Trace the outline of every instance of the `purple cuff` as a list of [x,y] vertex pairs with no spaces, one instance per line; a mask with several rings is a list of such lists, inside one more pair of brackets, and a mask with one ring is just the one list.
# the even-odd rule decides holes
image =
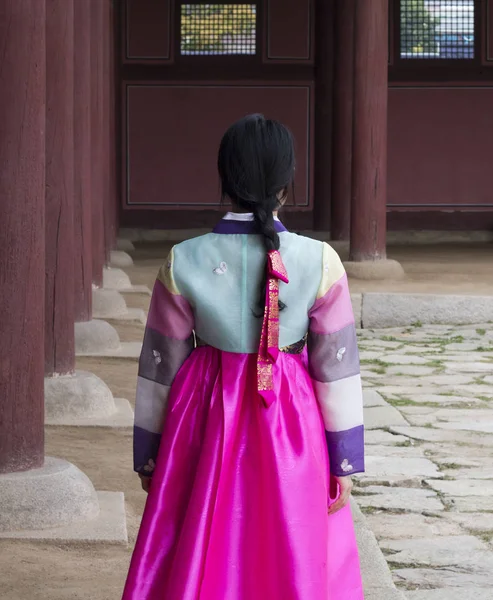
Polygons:
[[134,471],[145,476],[152,476],[155,466],[161,440],[161,434],[153,433],[136,426],[134,428]]
[[329,457],[331,474],[335,476],[349,476],[357,473],[361,473],[365,471],[364,460],[364,426],[363,425],[341,432],[330,432],[326,431],[326,435]]

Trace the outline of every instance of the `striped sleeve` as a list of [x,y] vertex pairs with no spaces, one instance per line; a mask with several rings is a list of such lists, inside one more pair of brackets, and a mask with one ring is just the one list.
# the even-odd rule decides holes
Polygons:
[[311,376],[324,421],[331,469],[331,473],[337,476],[349,475],[364,471],[364,438],[362,389],[355,323],[345,270],[336,252],[328,245],[324,243],[323,254],[323,271],[321,283],[316,300],[310,312],[310,324],[308,349]]
[[159,448],[170,388],[177,373],[193,349],[193,332],[194,322],[192,309],[187,301],[178,291],[173,274],[174,251],[172,250],[165,265],[161,268],[154,286],[139,364],[134,427],[134,471],[147,476],[152,475]]

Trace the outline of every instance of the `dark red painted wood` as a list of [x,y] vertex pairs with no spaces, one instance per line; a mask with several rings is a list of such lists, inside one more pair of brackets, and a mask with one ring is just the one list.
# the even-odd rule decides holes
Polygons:
[[388,83],[388,0],[374,0],[370,2],[363,2],[358,4],[355,21],[355,63],[353,141],[353,164],[350,253],[351,259],[356,261],[380,259],[386,257],[386,205],[387,183],[387,105]]
[[388,206],[395,208],[402,206],[412,206],[431,207],[439,205],[451,208],[480,206],[493,208],[493,171],[491,167],[493,152],[493,89],[485,87],[423,87],[406,89],[402,87],[389,89],[389,115]]
[[314,225],[317,230],[329,231],[331,223],[331,190],[332,174],[333,94],[334,42],[334,24],[333,20],[334,10],[334,0],[317,0],[316,7],[316,57],[315,80],[315,154],[313,158],[314,164],[315,191],[314,196]]
[[314,34],[313,12],[314,0],[265,0],[263,4],[266,17],[265,22],[265,37],[264,60],[286,63],[298,63],[302,62],[309,63],[313,62]]
[[439,82],[456,83],[468,81],[479,83],[480,81],[489,82],[493,81],[493,46],[491,42],[493,34],[493,23],[492,0],[475,0],[475,58],[466,60],[450,59],[414,59],[401,59],[399,47],[400,11],[401,0],[390,0],[390,21],[389,25],[390,33],[390,62],[389,78],[391,82],[404,81],[416,83],[431,82],[435,83]]
[[[121,17],[117,31],[121,38],[118,45],[119,59],[124,56],[127,42],[134,48],[145,48],[146,58],[123,61],[120,73],[121,80],[132,82],[179,82],[203,85],[212,81],[238,81],[239,75],[245,81],[264,81],[266,85],[283,81],[308,81],[313,75],[313,67],[303,61],[293,61],[288,64],[276,60],[264,61],[267,54],[265,21],[267,2],[262,2],[259,11],[263,31],[259,31],[259,55],[255,57],[180,57],[179,52],[171,61],[148,58],[153,55],[166,53],[168,27],[166,0],[127,0],[131,10],[128,31]],[[412,132],[422,126],[416,114],[423,111],[419,106],[411,107],[409,113],[402,109],[408,104],[404,93],[402,104],[394,102],[391,88],[389,129],[390,137],[389,202],[392,208],[401,202],[408,204],[411,194],[417,203],[424,203],[424,195],[412,194],[410,186],[404,186],[403,165],[416,162],[418,170],[427,173],[431,164],[445,162],[449,157],[454,164],[460,159],[462,167],[453,173],[462,183],[454,188],[453,204],[470,203],[465,194],[459,194],[468,171],[481,174],[474,178],[472,204],[489,189],[484,183],[490,170],[483,168],[483,162],[491,152],[481,136],[481,143],[470,153],[468,132],[462,131],[463,123],[471,122],[470,131],[475,131],[487,118],[488,110],[481,109],[477,121],[471,111],[446,128],[446,137],[452,140],[449,152],[440,157],[422,147],[417,156],[414,143],[410,145],[406,140]],[[464,87],[490,87],[493,80],[493,0],[477,0],[481,7],[480,33],[482,48],[477,61],[401,61],[398,56],[399,0],[389,0],[389,10],[395,14],[390,23],[390,77],[393,88],[401,84],[423,87],[455,86]],[[316,118],[318,135],[315,159],[316,165],[314,207],[315,221],[318,228],[326,229],[330,226],[331,170],[331,138],[330,119],[325,117],[330,109],[332,87],[324,89],[320,81],[326,78],[318,77]],[[201,222],[203,208],[198,206],[197,215],[193,209],[186,209],[181,216],[177,206],[165,209],[166,215],[158,218],[153,210],[132,207],[130,214],[123,217],[126,223],[145,223],[147,227],[169,223],[170,228],[185,225],[188,221]],[[329,35],[333,11],[330,7],[333,0],[316,0],[317,63],[332,43]],[[273,23],[275,36],[270,39],[277,45],[298,46],[304,25],[290,37],[294,13],[285,10],[280,21]],[[433,177],[415,178],[414,185],[436,198],[437,189],[441,197],[446,198],[447,177],[440,173]],[[436,126],[429,126],[421,146],[440,147]],[[179,15],[175,14],[171,34],[171,55],[178,47]],[[433,122],[435,110],[441,109],[433,99],[427,113]],[[117,12],[122,11],[126,0],[114,4]],[[118,183],[126,181],[126,171],[119,173]],[[271,0],[271,6],[286,4],[280,0]],[[452,98],[456,90],[444,90]],[[424,206],[423,223],[429,209]],[[337,222],[331,226],[337,236]],[[120,119],[125,120],[126,116],[122,109]],[[399,114],[399,121],[394,120],[393,114]],[[124,198],[124,191],[120,190],[119,198]],[[399,141],[401,131],[405,139]],[[463,144],[467,151],[460,151]],[[399,164],[397,171],[394,162]]]
[[[474,211],[466,209],[453,211],[449,209],[440,211],[433,209],[405,209],[389,211],[387,217],[389,231],[413,230],[460,231],[472,231],[477,230],[488,231],[493,230],[493,210],[478,210]],[[178,230],[180,229],[213,228],[221,214],[216,211],[172,211],[139,210],[122,212],[122,227],[131,228]],[[308,211],[292,211],[284,209],[281,217],[284,224],[292,231],[314,230],[314,225],[313,213]]]
[[422,230],[431,231],[493,231],[493,210],[444,210],[440,211],[431,209],[420,210],[416,209],[402,209],[389,212],[388,217],[388,229],[391,231]]
[[390,68],[394,63],[395,51],[397,44],[398,38],[399,40],[400,24],[397,18],[396,20],[396,15],[399,8],[398,2],[400,3],[401,0],[389,0],[389,24],[388,28],[389,32],[389,51],[388,64]]
[[45,375],[65,374],[73,371],[75,365],[74,342],[74,257],[73,249],[74,227],[74,126],[73,41],[74,21],[73,0],[46,0],[46,201],[46,220],[45,343]]
[[[473,211],[466,209],[454,211],[448,210],[439,211],[431,209],[402,209],[388,212],[388,231],[408,230],[467,231],[481,230],[486,231],[493,230],[493,210],[479,210]],[[172,211],[139,210],[122,212],[122,227],[129,228],[149,228],[169,230],[203,228],[211,228],[216,224],[219,217],[218,211]],[[314,225],[313,213],[308,211],[294,211],[285,208],[281,215],[282,222],[292,231],[314,230]]]
[[[266,61],[267,39],[265,24],[266,2],[259,3],[258,34],[258,51],[256,56],[181,56],[179,50],[180,13],[178,2],[171,2],[170,60],[156,58],[156,44],[161,44],[161,52],[168,40],[163,30],[166,2],[151,0],[126,0],[115,4],[121,38],[117,43],[119,63],[118,105],[118,179],[119,206],[135,214],[125,220],[153,214],[146,224],[153,227],[158,217],[148,210],[147,206],[166,213],[183,208],[191,219],[200,220],[199,213],[213,206],[219,210],[219,190],[215,161],[220,136],[231,121],[251,112],[260,112],[282,120],[295,129],[300,160],[296,178],[297,188],[296,199],[301,211],[309,210],[313,199],[314,93],[310,94],[310,109],[306,114],[297,101],[293,104],[290,90],[295,87],[313,86],[314,73],[313,56],[314,37],[310,29],[314,23],[310,10],[314,0],[290,0],[289,7],[275,0],[276,10],[282,9],[282,22],[272,22],[274,43],[278,56],[287,49],[293,58]],[[167,86],[174,91],[160,108],[155,87],[147,90],[148,100],[136,107],[132,98],[129,115],[125,108],[126,82],[138,85]],[[205,106],[201,105],[208,85],[215,95],[218,84],[225,91]],[[130,159],[127,166],[125,137],[119,135],[128,122],[130,133]],[[183,106],[175,90],[181,84],[193,103]],[[282,98],[276,92],[260,95],[259,88],[277,89],[284,84],[288,90]],[[141,58],[125,59],[128,49],[141,45]],[[205,175],[198,186],[187,174],[197,171]],[[130,205],[127,200],[127,183],[130,178]],[[307,43],[311,52],[309,60],[298,57],[306,56]],[[183,148],[188,145],[185,158],[181,158]],[[302,12],[301,20],[296,17],[297,10]],[[258,90],[255,94],[250,93],[253,86]],[[310,207],[304,206],[308,196]],[[139,126],[146,125],[139,134]],[[150,134],[144,133],[150,125]],[[174,218],[170,215],[170,228]]]
[[126,106],[129,115],[124,120],[126,142],[123,152],[124,169],[126,175],[128,159],[128,191],[127,177],[123,177],[127,209],[140,210],[145,208],[202,210],[214,207],[220,208],[220,196],[216,162],[220,140],[229,125],[246,114],[262,109],[266,116],[277,119],[286,124],[294,134],[297,154],[296,187],[296,205],[300,208],[310,208],[312,199],[311,161],[313,156],[312,113],[313,86],[309,82],[301,83],[272,84],[231,82],[182,85],[164,81],[129,85]]
[[122,20],[124,16],[119,8],[120,3],[112,3],[113,11],[114,65],[114,76],[113,97],[114,119],[113,123],[115,129],[113,137],[114,143],[114,171],[115,177],[114,181],[115,191],[115,210],[116,214],[115,218],[117,225],[117,235],[121,224],[122,200],[123,195],[122,186],[122,162],[121,158],[122,144],[122,129],[121,122],[122,118],[121,67],[121,59],[124,40],[121,34],[122,26]]
[[91,0],[91,187],[92,209],[92,274],[93,282],[98,286],[102,286],[103,268],[105,261],[104,220],[104,170],[103,107],[103,38],[104,34],[103,25],[103,17],[104,3],[99,0]]
[[482,24],[482,62],[489,67],[493,67],[493,0],[485,0],[482,4],[482,12],[481,14],[483,23]]
[[42,466],[44,458],[44,271],[45,239],[44,216],[45,168],[45,0],[0,0],[0,34],[1,46],[0,79],[0,330],[2,338],[0,345],[0,473],[19,471]]
[[103,27],[102,49],[103,51],[103,87],[102,91],[103,111],[103,130],[102,134],[103,142],[103,196],[104,230],[105,264],[110,262],[110,252],[115,248],[116,242],[115,222],[112,178],[111,167],[112,164],[111,153],[113,142],[111,138],[112,129],[111,124],[112,113],[111,100],[111,90],[113,83],[110,46],[112,41],[111,28],[112,29],[110,0],[101,0],[102,7]]
[[86,0],[74,0],[74,89],[74,154],[75,184],[74,207],[74,258],[75,318],[77,322],[90,320],[92,316],[92,218],[91,195],[91,69],[90,5]]
[[110,132],[109,136],[110,178],[110,197],[111,213],[113,221],[113,249],[116,248],[117,239],[119,228],[119,217],[120,207],[119,198],[117,164],[117,118],[121,117],[117,106],[116,89],[117,81],[116,48],[116,30],[117,24],[114,3],[110,0],[110,23],[109,27],[110,35],[110,72],[109,76],[110,82],[110,105],[109,122]]
[[331,240],[349,240],[350,234],[350,218],[352,175],[352,146],[354,70],[354,34],[355,0],[336,0],[334,88],[334,115],[332,189]]
[[[162,211],[141,209],[132,211],[123,211],[121,217],[121,226],[125,228],[161,229],[174,230],[184,229],[207,228],[212,229],[229,207],[225,205],[216,210],[200,210],[195,211],[173,210]],[[298,210],[291,207],[284,207],[281,216],[283,222],[291,231],[313,230],[313,212],[308,210]]]
[[171,32],[172,22],[172,0],[123,0],[125,11],[124,27],[125,25],[124,35],[126,42],[124,46],[124,61],[137,62],[169,62],[172,58]]

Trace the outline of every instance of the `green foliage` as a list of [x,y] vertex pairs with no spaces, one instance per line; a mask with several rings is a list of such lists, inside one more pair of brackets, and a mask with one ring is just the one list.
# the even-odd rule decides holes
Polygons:
[[214,4],[200,5],[194,4],[182,5],[181,30],[181,45],[182,51],[191,53],[202,52],[219,53],[224,52],[226,43],[238,36],[247,37],[255,35],[256,21],[256,13],[255,6],[248,4],[240,5],[226,4],[222,5]]
[[437,41],[436,37],[439,20],[432,15],[425,6],[425,0],[401,0],[401,21],[400,25],[401,37],[401,54],[406,54],[413,55],[417,57],[421,54],[437,53]]

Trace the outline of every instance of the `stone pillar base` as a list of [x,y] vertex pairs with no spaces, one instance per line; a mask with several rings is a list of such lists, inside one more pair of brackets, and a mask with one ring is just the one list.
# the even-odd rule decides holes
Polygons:
[[128,401],[123,399],[115,400],[111,391],[104,381],[95,375],[84,371],[79,371],[74,374],[45,378],[45,425],[90,426],[131,427],[133,423],[133,412]]
[[128,315],[128,311],[126,303],[122,295],[118,291],[98,288],[93,289],[92,299],[93,303],[93,316],[97,319],[116,319],[125,317]]
[[405,278],[405,273],[400,263],[394,260],[382,259],[381,260],[356,262],[350,261],[343,263],[349,278],[364,280],[400,280]]
[[142,342],[122,342],[118,349],[109,350],[97,352],[92,352],[82,353],[78,356],[84,357],[105,358],[135,361],[139,360],[142,349]]
[[60,459],[46,458],[43,468],[20,472],[0,475],[0,531],[10,531],[53,528],[96,518],[99,514],[99,502],[94,488],[88,477],[72,464]]
[[103,289],[110,290],[128,290],[132,288],[132,285],[129,277],[123,270],[118,268],[107,267],[103,269]]
[[107,417],[113,414],[116,409],[112,393],[108,386],[98,376],[82,370],[70,375],[59,375],[52,377],[46,377],[44,382],[45,398],[45,422],[61,422],[66,418],[72,418],[92,416]]
[[127,239],[122,238],[118,238],[117,241],[117,245],[116,249],[117,251],[126,252],[133,252],[135,249],[133,242]]
[[114,251],[111,251],[110,256],[110,266],[114,268],[124,268],[129,267],[134,265],[133,260],[130,255],[125,252],[118,250]]
[[82,541],[120,543],[125,544],[127,540],[126,520],[123,494],[110,492],[97,493],[88,477],[71,463],[59,459],[46,457],[44,467],[23,472],[4,474],[0,474],[0,538],[33,540]]
[[115,328],[105,321],[99,320],[92,320],[85,322],[80,322],[75,324],[75,351],[77,355],[104,351],[113,349],[114,351],[120,347],[120,338]]
[[[109,290],[101,288],[93,288],[93,316],[97,318],[112,321],[113,323],[126,322],[130,322],[139,323],[145,325],[147,318],[145,311],[137,308],[127,308],[125,300],[121,293],[116,290]],[[134,293],[143,292],[148,296],[150,291],[146,288],[142,290],[130,290]]]

